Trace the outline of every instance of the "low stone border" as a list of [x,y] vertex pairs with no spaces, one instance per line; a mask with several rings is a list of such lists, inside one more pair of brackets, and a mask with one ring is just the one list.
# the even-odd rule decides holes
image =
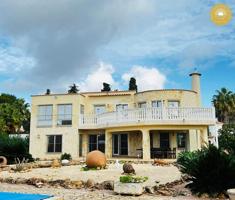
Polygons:
[[86,181],[79,180],[75,181],[69,180],[71,179],[57,180],[48,180],[40,178],[31,178],[27,179],[23,178],[17,178],[15,179],[11,177],[9,178],[0,178],[0,183],[17,184],[25,184],[34,186],[38,188],[41,188],[45,186],[50,187],[54,187],[56,188],[61,187],[67,189],[80,189],[85,188],[103,190],[101,189],[109,190],[113,190],[114,186],[114,181],[105,181],[101,183],[95,183],[94,180],[90,179],[89,179]]

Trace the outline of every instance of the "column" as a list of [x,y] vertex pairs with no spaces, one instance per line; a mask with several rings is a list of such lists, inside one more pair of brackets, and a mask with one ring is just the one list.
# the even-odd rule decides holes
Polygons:
[[141,129],[142,135],[142,142],[143,156],[143,160],[149,160],[150,158],[150,135],[149,130],[143,129],[142,131]]
[[208,133],[207,126],[205,129],[204,127],[201,131],[201,142],[202,140],[201,145],[202,147],[207,145],[208,143]]
[[198,143],[197,130],[195,129],[190,129],[189,132],[189,150],[192,151],[197,150],[198,148]]
[[86,156],[88,152],[89,140],[89,136],[86,132],[85,134],[82,134],[82,156],[85,157],[86,157]]
[[107,131],[106,129],[105,131],[105,154],[107,158],[111,158],[112,156],[112,133]]

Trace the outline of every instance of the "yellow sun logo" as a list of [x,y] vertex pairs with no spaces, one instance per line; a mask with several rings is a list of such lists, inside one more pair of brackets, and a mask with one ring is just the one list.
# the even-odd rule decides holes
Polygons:
[[231,10],[227,5],[223,4],[217,4],[213,6],[210,13],[211,19],[212,22],[219,26],[222,26],[228,24],[232,18],[232,12]]

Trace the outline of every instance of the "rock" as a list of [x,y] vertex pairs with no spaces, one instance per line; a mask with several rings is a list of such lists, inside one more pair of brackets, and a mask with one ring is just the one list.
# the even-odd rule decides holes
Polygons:
[[95,183],[93,179],[88,179],[86,183],[86,187],[89,188],[90,188],[94,187]]
[[114,192],[118,194],[131,195],[138,195],[138,196],[142,194],[143,194],[144,190],[143,184],[141,183],[127,183],[115,182],[114,185]]
[[101,184],[103,184],[103,188],[106,190],[114,190],[114,181],[105,181]]
[[71,185],[73,188],[80,189],[84,187],[84,182],[80,180],[76,181],[71,181]]
[[61,161],[62,166],[68,166],[70,163],[70,161],[66,159],[65,159]]
[[36,184],[35,182],[35,187],[40,188],[42,188],[44,184],[41,182],[37,182]]
[[131,174],[135,174],[135,171],[133,167],[130,163],[126,163],[123,165],[123,169],[124,173]]
[[61,164],[58,159],[54,159],[52,162],[51,167],[53,168],[57,168],[61,167]]
[[2,156],[0,156],[0,166],[6,166],[7,165],[7,161],[6,157]]
[[154,189],[152,187],[148,186],[146,186],[145,189],[146,192],[150,194],[154,194]]
[[171,164],[167,161],[162,159],[154,159],[153,165],[160,166],[166,166]]
[[157,190],[157,193],[162,195],[165,196],[172,196],[172,193],[170,191],[162,189],[158,189],[160,190]]
[[105,154],[100,151],[96,150],[94,151],[93,151],[87,154],[86,159],[86,164],[88,168],[98,168],[96,167],[104,168],[106,165],[106,158]]

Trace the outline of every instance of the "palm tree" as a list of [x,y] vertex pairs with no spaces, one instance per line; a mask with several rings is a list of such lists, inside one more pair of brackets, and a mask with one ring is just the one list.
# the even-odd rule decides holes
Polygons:
[[235,94],[233,94],[233,92],[225,88],[221,88],[221,90],[216,90],[217,94],[213,96],[213,100],[212,101],[215,107],[216,111],[216,116],[217,116],[219,121],[227,123],[228,121],[229,123],[229,117],[232,112],[235,108]]

